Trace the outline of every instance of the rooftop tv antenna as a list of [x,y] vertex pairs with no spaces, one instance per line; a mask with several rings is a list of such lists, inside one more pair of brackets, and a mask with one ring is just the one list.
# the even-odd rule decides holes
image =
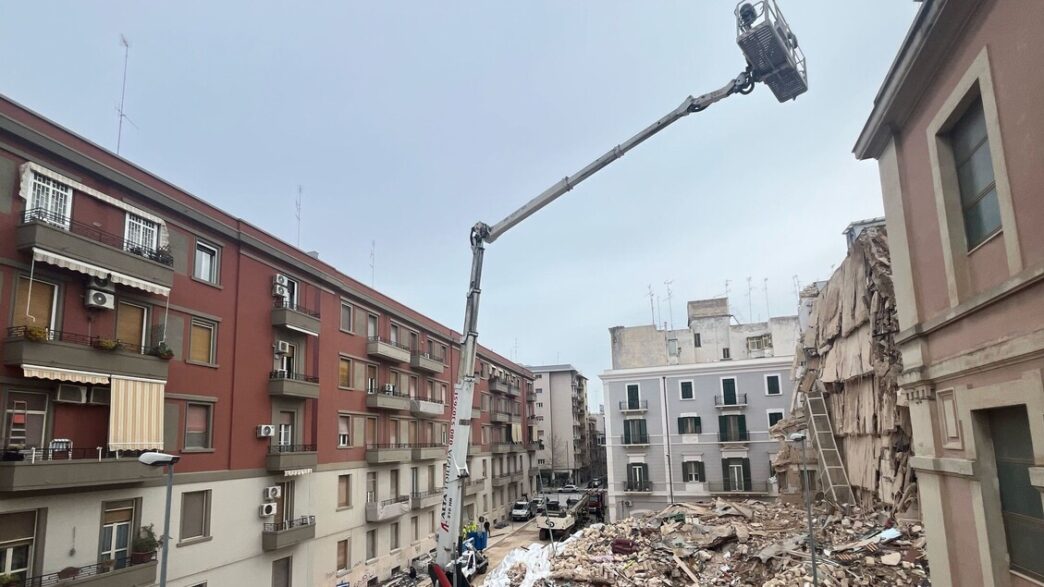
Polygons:
[[375,289],[375,240],[371,240],[370,262],[371,276],[371,288]]
[[768,287],[768,279],[764,277],[763,282],[763,287],[765,296],[766,310],[766,322],[771,317],[771,313],[770,309]]
[[116,150],[117,155],[120,153],[123,121],[127,118],[124,110],[129,52],[129,43],[125,36],[121,33],[120,38],[120,42],[124,49],[124,60],[122,81],[121,98],[118,110],[118,132]]
[[669,318],[670,330],[674,329],[673,319],[672,296],[672,291],[670,287],[674,280],[665,280],[664,285],[666,286],[667,296],[666,296],[669,314]]
[[649,283],[648,288],[648,292],[647,296],[649,297],[652,324],[655,329],[656,323],[656,314],[655,310],[654,301],[655,295],[651,286]]
[[752,298],[751,294],[752,290],[752,278],[748,275],[747,282],[747,287],[748,309],[748,319],[750,323],[754,323],[754,317],[752,309]]
[[300,248],[301,228],[303,193],[303,187],[299,184],[297,187],[297,196],[295,202],[295,213],[297,225],[297,247]]

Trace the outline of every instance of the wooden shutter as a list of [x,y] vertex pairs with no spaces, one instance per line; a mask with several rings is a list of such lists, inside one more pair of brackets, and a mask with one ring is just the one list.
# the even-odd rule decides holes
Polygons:
[[685,423],[686,417],[677,417],[678,434],[687,434],[686,427],[686,421]]
[[144,334],[146,314],[145,308],[136,305],[120,302],[117,313],[116,338],[120,341],[135,347],[141,345],[144,339]]
[[631,432],[632,428],[630,424],[631,420],[624,420],[624,444],[629,444],[632,436]]
[[365,446],[365,418],[358,416],[352,416],[352,428],[353,446]]
[[750,458],[744,458],[740,461],[742,461],[744,484],[744,489],[748,491],[752,490],[751,479]]
[[207,326],[200,324],[194,323],[191,326],[190,343],[190,359],[194,361],[205,363],[212,363],[212,358],[211,354],[212,346],[213,329]]
[[700,434],[702,433],[702,424],[701,419],[698,415],[696,418],[695,416],[695,433]]
[[718,415],[719,427],[719,441],[723,441],[727,437],[728,431],[727,425],[728,423],[728,417],[723,415]]
[[704,464],[701,460],[696,462],[697,475],[698,481],[702,482],[706,481],[705,475]]
[[[19,326],[34,325],[46,328],[51,328],[56,286],[51,284],[35,280],[32,283],[30,289],[30,279],[21,276],[18,281],[13,312],[12,326]],[[28,302],[28,314],[36,319],[34,320],[26,315],[27,300]]]
[[341,387],[351,387],[352,383],[351,370],[351,362],[349,359],[341,358],[339,360],[339,372],[338,385]]
[[723,490],[727,491],[731,491],[731,480],[729,467],[730,461],[729,459],[722,459],[721,462],[722,466],[723,480]]
[[738,415],[738,424],[739,436],[738,440],[742,440],[745,439],[747,431],[746,423],[746,419],[745,415]]

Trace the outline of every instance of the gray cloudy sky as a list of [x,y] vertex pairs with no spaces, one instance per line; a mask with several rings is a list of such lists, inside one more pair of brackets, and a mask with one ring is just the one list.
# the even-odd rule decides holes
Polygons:
[[[369,283],[371,241],[376,241],[376,288],[459,330],[469,269],[468,228],[477,220],[492,222],[677,106],[685,96],[719,88],[745,66],[734,41],[733,2],[727,0],[460,2],[132,2],[6,2],[0,18],[0,92],[106,147],[114,148],[122,66],[121,32],[131,43],[126,111],[135,126],[125,125],[121,153],[132,161],[292,243],[296,238],[293,205],[297,184],[305,186],[301,248],[319,250],[322,258]],[[608,326],[649,323],[648,284],[665,297],[664,280],[672,280],[674,324],[684,325],[685,300],[724,294],[727,279],[734,311],[743,321],[795,311],[794,275],[803,283],[826,277],[845,252],[840,232],[850,220],[882,214],[876,165],[856,162],[850,152],[876,91],[919,4],[908,0],[783,0],[783,8],[808,58],[811,90],[795,102],[779,105],[766,88],[724,102],[676,124],[488,248],[480,326],[481,342],[523,363],[573,362],[590,378],[594,406],[602,400],[598,374],[609,366]],[[746,277],[753,278],[752,312],[748,312]]]

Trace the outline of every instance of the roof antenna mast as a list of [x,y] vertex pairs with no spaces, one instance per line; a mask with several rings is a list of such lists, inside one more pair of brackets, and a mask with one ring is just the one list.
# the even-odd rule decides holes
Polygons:
[[124,35],[120,34],[120,42],[125,50],[122,83],[121,98],[118,110],[118,131],[116,151],[117,156],[120,152],[123,121],[126,117],[124,108],[127,74],[127,67],[129,55],[129,43]]
[[303,194],[303,187],[299,184],[297,187],[297,197],[295,201],[295,213],[297,225],[297,247],[300,248],[301,228]]

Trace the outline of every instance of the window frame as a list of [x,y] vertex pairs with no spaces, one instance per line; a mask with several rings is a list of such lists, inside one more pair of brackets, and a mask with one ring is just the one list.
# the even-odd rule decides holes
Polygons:
[[[353,330],[355,323],[354,306],[350,303],[344,300],[341,300],[340,305],[339,328],[342,333],[354,334]],[[344,325],[344,318],[346,308],[348,313],[348,328],[346,329]]]
[[[782,376],[778,373],[764,374],[765,392],[766,397],[781,397],[784,395],[782,387]],[[778,393],[772,393],[769,384],[769,380],[774,377],[777,381],[777,385]]]
[[[337,415],[338,419],[337,448],[341,449],[348,448],[353,448],[353,437],[354,433],[353,424],[353,418],[351,414],[340,413]],[[344,436],[348,437],[346,443],[341,442],[340,424],[342,419],[347,421],[348,425],[347,428],[348,432]]]
[[[702,459],[690,459],[682,461],[682,478],[685,483],[706,483],[706,471]],[[689,480],[690,472],[686,471],[687,467],[695,465],[696,470],[691,474],[698,478]]]
[[[351,567],[351,538],[349,537],[337,541],[336,548],[337,549],[336,554],[337,559],[336,562],[336,571],[348,571]],[[343,545],[344,559],[344,563],[342,567],[341,562],[342,544]]]
[[[31,280],[29,275],[20,273],[15,275],[14,287],[11,288],[11,314],[9,324],[13,326],[20,311],[24,312],[24,309],[19,309],[16,302],[19,286],[23,279],[32,285],[38,283],[42,283],[52,287],[53,289],[51,297],[50,320],[45,327],[50,331],[54,331],[58,322],[59,305],[58,301],[62,296],[62,288],[60,283],[55,282],[45,279],[39,279],[34,275]],[[31,291],[28,291],[26,297],[31,297]]]
[[[352,489],[353,491],[352,475],[350,472],[345,474],[339,474],[337,477],[338,486],[337,491],[337,511],[353,508]],[[341,479],[346,479],[346,492],[342,495],[341,486]]]
[[[185,420],[182,429],[182,447],[181,452],[214,452],[213,437],[213,412],[214,405],[212,402],[188,401],[185,404]],[[187,443],[189,433],[188,429],[189,413],[191,407],[203,407],[206,411],[207,421],[205,446],[189,446]]]
[[[350,357],[343,355],[338,355],[338,374],[337,385],[338,389],[353,389],[355,361]],[[341,375],[340,371],[341,363],[348,362],[347,384],[343,383],[340,376]]]
[[144,304],[119,298],[116,302],[116,311],[115,320],[116,334],[113,338],[118,338],[118,333],[120,318],[120,306],[126,305],[141,309],[143,312],[141,335],[136,344],[142,349],[145,349],[148,338],[149,328],[149,317],[151,308]]
[[722,356],[721,360],[731,360],[731,352],[730,347],[725,346],[727,347],[722,347]]
[[[694,380],[690,379],[684,380],[678,380],[679,390],[679,399],[683,401],[690,401],[695,400],[695,391]],[[685,397],[684,386],[687,383],[689,386],[690,397]]]
[[[134,213],[127,211],[125,215],[124,245],[123,250],[130,251],[132,246],[139,246],[150,252],[155,252],[159,250],[160,234],[160,229],[161,225],[157,222]],[[132,243],[130,236],[130,232],[132,223],[132,219],[140,225],[143,234],[146,229],[151,227],[153,233],[150,244],[144,244]]]
[[[34,186],[38,184],[47,190],[49,203],[52,198],[52,193],[56,188],[46,182],[49,182],[67,189],[64,208],[60,213],[62,223],[54,222],[52,218],[36,218],[36,219],[55,226],[60,226],[66,230],[70,230],[71,220],[71,209],[75,191],[73,186],[33,169],[30,173],[29,182],[29,192],[27,200],[28,209],[33,210],[41,208],[32,201],[35,197]],[[55,214],[59,211],[53,210],[49,205],[43,208],[50,214]]]
[[[221,250],[220,246],[212,244],[208,241],[203,240],[197,237],[195,241],[195,245],[193,249],[193,263],[192,278],[197,281],[212,285],[219,285],[220,281],[220,264]],[[199,266],[198,261],[200,248],[209,249],[212,253],[211,257],[210,274],[209,278],[198,275]]]
[[[218,328],[218,323],[202,318],[193,317],[189,322],[190,330],[188,340],[188,348],[186,354],[186,362],[197,365],[212,366],[217,366],[216,358],[216,352]],[[209,361],[200,361],[192,357],[192,334],[195,326],[208,329],[211,331],[209,357]]]
[[[183,491],[181,494],[178,529],[178,541],[177,545],[181,546],[206,541],[212,539],[211,528],[212,489],[209,489],[194,491]],[[202,534],[185,538],[184,525],[185,500],[187,495],[203,494],[204,498],[202,528]]]
[[[973,157],[984,147],[986,154],[990,154],[990,140],[989,133],[985,120],[986,116],[981,94],[973,94],[974,98],[970,102],[954,120],[944,136],[953,155],[957,194],[961,211],[961,218],[965,235],[967,251],[971,252],[991,239],[1002,230],[1003,226],[999,212],[999,199],[996,193],[996,172],[991,160],[989,170],[991,178],[987,184],[975,194],[971,202],[966,203],[964,193],[966,186],[962,183],[960,170],[963,165],[972,163]],[[982,235],[977,242],[971,242],[968,233],[968,224],[969,212],[973,209],[988,196],[992,191],[997,199],[997,226]],[[968,116],[981,115],[984,137],[975,146],[965,159],[958,161],[954,146],[958,141],[956,131],[965,124]]]
[[774,408],[772,409],[767,409],[766,414],[768,426],[770,428],[774,425],[771,420],[773,414],[780,414],[780,421],[785,417],[785,410],[781,408]]

